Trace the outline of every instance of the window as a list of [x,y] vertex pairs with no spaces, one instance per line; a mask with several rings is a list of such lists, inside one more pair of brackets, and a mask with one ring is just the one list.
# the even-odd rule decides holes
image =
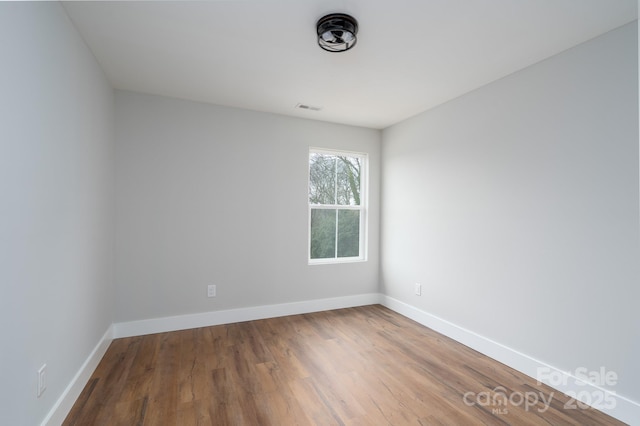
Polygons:
[[316,264],[366,260],[365,240],[366,234],[367,154],[311,149],[309,156],[309,264]]

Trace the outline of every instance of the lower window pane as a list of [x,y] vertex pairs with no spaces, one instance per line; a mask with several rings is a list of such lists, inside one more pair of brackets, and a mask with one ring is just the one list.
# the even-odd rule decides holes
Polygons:
[[336,209],[311,209],[311,232],[310,253],[311,259],[335,258],[336,230]]
[[338,244],[337,257],[359,257],[359,245],[360,237],[359,233],[360,223],[360,211],[356,210],[338,210]]

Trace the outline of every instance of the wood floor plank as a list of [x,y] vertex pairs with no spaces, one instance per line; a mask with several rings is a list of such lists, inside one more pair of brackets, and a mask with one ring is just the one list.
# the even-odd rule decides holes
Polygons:
[[[565,409],[568,397],[500,363],[381,306],[375,305],[194,329],[114,340],[67,417],[63,425],[217,425],[505,425],[618,425],[623,424],[593,409]],[[464,399],[466,394],[481,395],[500,401],[509,396],[530,398],[529,403],[482,404]]]
[[345,424],[338,415],[323,397],[312,377],[293,381],[289,385],[296,398],[304,408],[306,414],[313,424],[320,425],[340,425]]

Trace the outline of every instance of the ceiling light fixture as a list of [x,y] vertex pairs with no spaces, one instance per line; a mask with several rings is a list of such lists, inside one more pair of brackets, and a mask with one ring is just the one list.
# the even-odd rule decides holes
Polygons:
[[318,44],[323,49],[330,52],[344,52],[354,47],[357,41],[356,35],[358,31],[358,24],[356,19],[347,14],[335,13],[324,16],[318,20],[317,25]]

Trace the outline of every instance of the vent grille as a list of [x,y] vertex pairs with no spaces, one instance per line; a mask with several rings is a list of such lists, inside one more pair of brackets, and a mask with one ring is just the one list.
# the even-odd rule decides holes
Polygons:
[[314,111],[321,111],[322,109],[322,107],[318,106],[314,106],[306,104],[298,103],[295,107],[296,109],[300,109]]

